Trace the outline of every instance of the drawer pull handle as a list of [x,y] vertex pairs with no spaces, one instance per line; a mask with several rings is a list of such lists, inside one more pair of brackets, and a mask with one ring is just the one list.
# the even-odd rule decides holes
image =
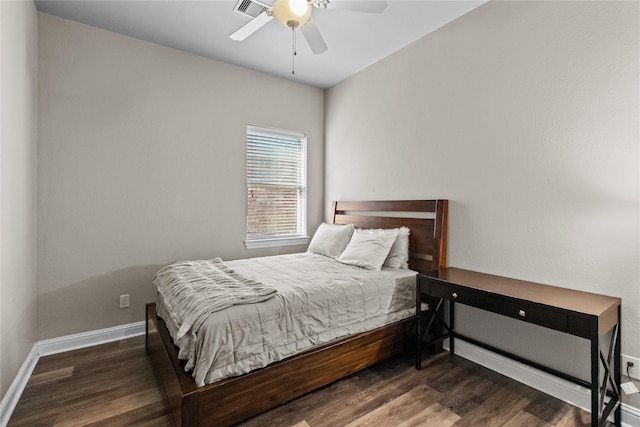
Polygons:
[[520,315],[518,316],[525,317],[526,313],[524,310],[519,310],[518,314]]
[[452,295],[452,296],[454,299],[458,297],[457,293],[454,292]]

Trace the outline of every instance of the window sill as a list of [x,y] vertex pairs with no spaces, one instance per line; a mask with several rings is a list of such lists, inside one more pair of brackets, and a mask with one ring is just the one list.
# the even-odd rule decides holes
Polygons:
[[271,239],[251,240],[245,240],[245,247],[248,249],[256,249],[263,248],[284,246],[299,245],[307,244],[309,240],[309,236],[297,236],[299,237],[276,238]]

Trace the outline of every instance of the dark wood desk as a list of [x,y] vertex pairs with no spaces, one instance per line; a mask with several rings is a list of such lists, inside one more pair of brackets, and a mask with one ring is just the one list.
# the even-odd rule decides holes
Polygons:
[[[416,368],[421,370],[422,346],[449,338],[451,354],[455,353],[455,339],[461,339],[590,389],[591,393],[591,426],[602,426],[613,410],[615,425],[620,426],[621,421],[620,390],[621,368],[620,363],[621,300],[618,298],[530,282],[454,268],[445,268],[431,275],[420,274],[417,279],[416,308],[418,318]],[[457,333],[455,329],[455,303],[460,303],[591,340],[591,382],[585,381],[469,337]],[[425,300],[437,298],[438,302],[426,328],[431,334],[431,338],[424,339],[425,331],[420,318],[425,315],[420,306]],[[601,337],[612,331],[608,349],[604,355],[599,348]],[[442,317],[442,303],[449,300],[449,315],[448,324]],[[610,399],[605,403],[607,395]]]

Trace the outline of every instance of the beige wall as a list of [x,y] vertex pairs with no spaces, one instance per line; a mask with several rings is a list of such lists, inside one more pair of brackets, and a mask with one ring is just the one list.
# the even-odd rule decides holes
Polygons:
[[[40,13],[39,41],[39,240],[38,339],[44,339],[143,320],[144,304],[155,300],[152,278],[159,267],[176,260],[219,257],[229,259],[304,250],[299,246],[267,250],[246,250],[243,243],[245,236],[245,139],[247,123],[308,132],[309,230],[314,231],[323,216],[323,148],[324,96],[320,90]],[[118,295],[131,294],[131,309],[118,309]]]
[[13,2],[1,1],[0,6],[0,232],[0,400],[4,396],[36,340],[36,291],[37,283],[36,260],[36,246],[37,212],[36,207],[37,141],[37,13],[33,2]]
[[[327,91],[324,101],[322,91],[43,14],[37,27],[35,10],[30,2],[1,2],[2,69],[0,240],[0,319],[1,391],[3,396],[34,341],[142,320],[144,303],[154,299],[151,277],[159,266],[178,259],[220,256],[227,259],[281,252],[244,250],[244,132],[247,122],[308,132],[309,138],[309,230],[313,232],[328,205],[323,200],[443,197],[450,198],[449,260],[452,265],[623,297],[623,353],[640,357],[640,344],[634,338],[640,329],[639,147],[638,2],[491,2]],[[540,358],[553,358],[554,343],[561,345],[567,336],[543,333],[532,341],[521,342],[523,326],[478,313],[476,336],[500,327],[502,338],[526,352],[545,347]],[[35,123],[35,63],[39,65],[38,172],[38,321],[35,327]],[[131,293],[132,308],[119,311],[116,301],[121,293]],[[570,344],[582,349],[580,340]]]
[[[622,297],[623,303],[623,353],[640,358],[640,221],[639,40],[639,2],[490,2],[326,91],[325,199],[450,198],[449,265]],[[558,359],[557,348],[570,338],[504,319],[461,310],[460,330],[525,354],[536,353],[541,361]],[[575,347],[577,370],[584,374],[589,350],[585,340],[574,339],[568,344]],[[463,321],[473,315],[482,321]]]

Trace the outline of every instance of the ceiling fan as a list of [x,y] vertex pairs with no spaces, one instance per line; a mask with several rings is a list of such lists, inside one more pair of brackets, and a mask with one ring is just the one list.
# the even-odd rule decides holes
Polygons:
[[233,9],[239,12],[254,18],[229,36],[233,40],[242,41],[275,18],[282,24],[294,30],[300,29],[311,50],[315,54],[321,54],[327,50],[327,46],[320,32],[311,18],[313,8],[324,9],[334,9],[349,10],[372,13],[382,13],[386,7],[386,0],[369,1],[357,0],[276,0],[269,4],[267,0],[239,0]]

